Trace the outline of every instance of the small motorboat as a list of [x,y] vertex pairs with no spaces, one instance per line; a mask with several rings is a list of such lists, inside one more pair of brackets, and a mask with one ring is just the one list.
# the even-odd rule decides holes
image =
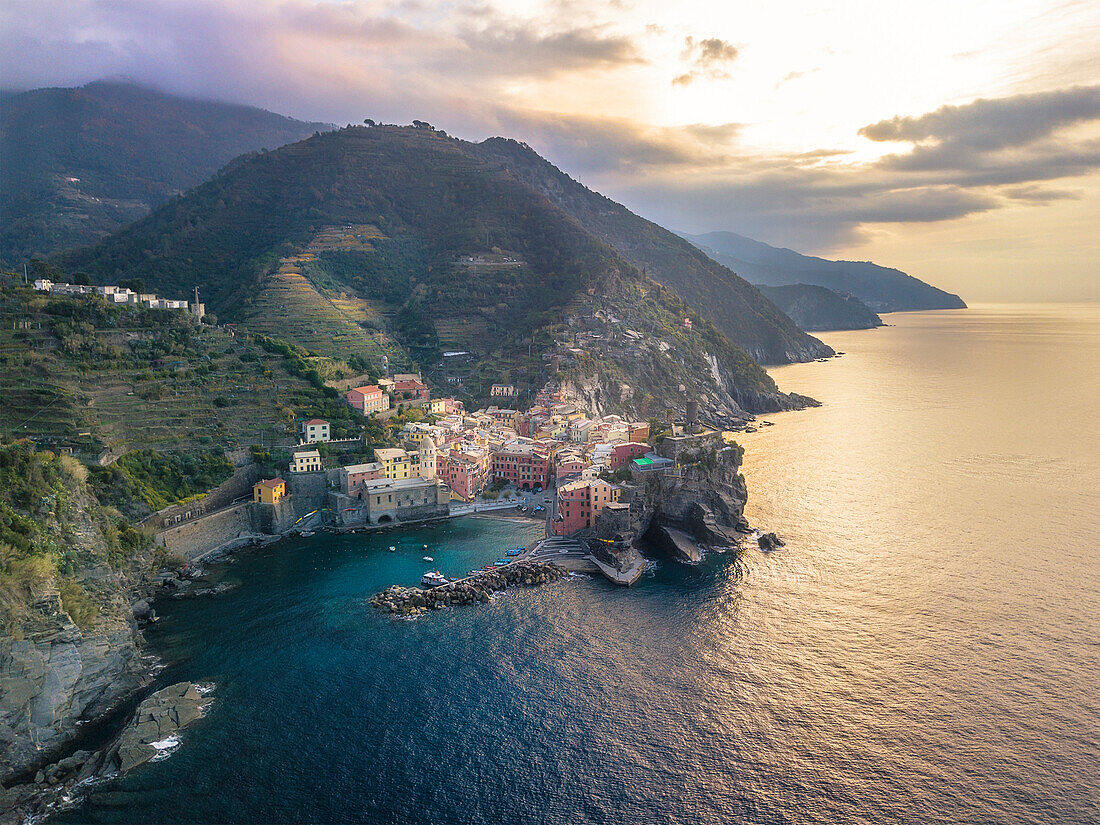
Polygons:
[[518,556],[522,552],[522,548],[514,548],[506,551],[506,556]]
[[506,559],[502,558],[494,562],[494,566],[498,567],[507,565],[510,562]]
[[434,558],[430,556],[425,556],[424,555],[423,560],[427,562],[434,562]]
[[393,552],[395,552],[396,548],[395,546],[391,545],[388,547],[388,551],[392,553]]
[[469,571],[468,572],[467,576],[471,577],[480,575],[480,573],[484,571],[481,569],[477,569]]
[[307,530],[303,530],[300,535],[303,537],[310,537],[314,535],[314,531]]

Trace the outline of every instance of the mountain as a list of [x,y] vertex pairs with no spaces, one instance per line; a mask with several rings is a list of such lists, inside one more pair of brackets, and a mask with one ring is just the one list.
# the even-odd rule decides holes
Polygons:
[[808,331],[851,330],[872,328],[884,325],[880,317],[855,296],[848,293],[840,293],[820,286],[803,284],[793,284],[781,286],[758,286],[759,290],[783,312],[795,321],[801,329]]
[[528,184],[654,280],[675,290],[689,305],[760,363],[774,364],[804,361],[833,354],[827,346],[802,332],[770,302],[765,300],[750,283],[673,233],[630,212],[627,208],[573,180],[523,143],[505,138],[492,138],[474,147],[478,155]]
[[[242,157],[208,181],[91,248],[66,253],[55,258],[67,271],[85,270],[101,283],[136,277],[165,296],[187,296],[195,285],[220,318],[330,356],[420,366],[434,383],[480,403],[494,382],[516,383],[530,398],[555,371],[582,379],[598,366],[613,368],[615,379],[632,391],[604,395],[603,407],[645,414],[682,406],[685,392],[708,396],[712,410],[729,417],[804,404],[778,392],[769,376],[734,341],[743,341],[752,353],[790,359],[826,350],[750,287],[671,234],[652,226],[703,273],[713,272],[737,290],[724,303],[748,321],[735,340],[667,282],[656,284],[604,240],[476,146],[424,125],[355,127],[324,133],[274,151]],[[617,318],[637,336],[622,342],[619,326],[578,338],[569,330],[584,327],[599,313]]]
[[78,88],[44,88],[7,96],[0,111],[0,243],[0,260],[10,261],[94,242],[205,179],[233,158],[245,152],[290,144],[330,125],[303,122],[251,107],[183,98],[128,84],[97,82]]
[[797,283],[823,286],[834,291],[853,294],[876,312],[965,308],[965,304],[959,296],[939,289],[896,269],[881,266],[868,262],[833,261],[801,254],[789,249],[776,247],[730,232],[711,232],[701,235],[682,235],[715,260],[729,267],[753,283],[774,286]]

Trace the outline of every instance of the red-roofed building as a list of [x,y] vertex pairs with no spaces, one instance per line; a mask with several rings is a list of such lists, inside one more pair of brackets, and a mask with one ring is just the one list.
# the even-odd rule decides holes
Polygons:
[[345,396],[348,404],[365,415],[389,409],[389,399],[378,385],[367,385],[350,390]]
[[274,478],[272,479],[265,479],[260,481],[254,485],[254,502],[276,503],[286,495],[286,482],[281,478]]
[[394,393],[396,398],[404,400],[427,400],[430,396],[430,392],[427,386],[419,380],[401,380],[395,381],[394,388]]

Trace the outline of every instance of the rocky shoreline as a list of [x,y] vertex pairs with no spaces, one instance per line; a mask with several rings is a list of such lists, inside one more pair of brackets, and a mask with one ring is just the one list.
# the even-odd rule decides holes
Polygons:
[[432,588],[405,587],[393,585],[372,597],[369,602],[372,606],[398,616],[413,616],[441,609],[448,605],[468,605],[488,602],[492,594],[506,589],[511,586],[535,586],[558,580],[568,572],[565,568],[553,563],[518,561],[502,567],[498,570],[489,571],[458,581]]
[[98,781],[115,778],[138,766],[169,752],[179,745],[178,732],[203,715],[211,700],[200,686],[189,682],[182,682],[161,689],[143,700],[131,720],[107,746],[98,751],[80,750],[36,772],[33,780],[0,790],[0,825],[16,825],[32,821],[77,801],[80,789]]

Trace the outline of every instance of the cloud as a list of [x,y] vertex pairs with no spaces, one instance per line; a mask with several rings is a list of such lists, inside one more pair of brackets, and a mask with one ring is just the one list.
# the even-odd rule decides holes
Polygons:
[[742,124],[692,124],[676,127],[656,127],[625,119],[555,114],[535,111],[500,110],[494,114],[494,124],[504,136],[520,136],[534,148],[580,178],[613,176],[623,178],[639,175],[671,173],[675,171],[722,168],[733,162],[735,146]]
[[[661,125],[601,115],[589,87],[600,93],[637,71],[665,79],[663,65],[650,65],[646,49],[662,39],[680,53],[678,85],[727,77],[741,54],[734,42],[715,37],[679,39],[684,30],[644,23],[612,26],[585,1],[559,0],[523,17],[506,4],[477,0],[440,4],[408,0],[347,0],[335,4],[310,0],[8,0],[0,5],[0,75],[8,86],[79,85],[99,78],[124,76],[172,92],[248,103],[313,121],[358,122],[367,117],[401,124],[420,117],[468,140],[500,134],[524,140],[565,171],[652,219],[688,231],[731,229],[783,244],[821,250],[853,239],[876,225],[946,221],[1011,206],[1042,205],[1078,198],[1073,185],[1058,184],[1100,169],[1100,86],[1077,86],[942,107],[867,124],[857,134],[891,151],[877,160],[859,161],[845,148],[826,146],[798,153],[770,154],[743,142],[744,123]],[[573,113],[538,110],[539,104]]]
[[690,62],[692,69],[673,78],[672,85],[688,85],[701,76],[711,79],[725,79],[730,77],[725,67],[739,56],[739,49],[727,41],[717,38],[696,39],[689,35],[685,40],[685,46],[680,59]]
[[859,130],[860,135],[874,141],[903,141],[919,144],[931,142],[941,146],[949,145],[977,151],[986,151],[1028,144],[1071,125],[1100,118],[1100,86],[1077,86],[1071,88],[996,99],[980,99],[962,106],[944,106],[932,112],[916,117],[896,117],[866,126]]
[[1081,198],[1081,192],[1047,185],[1051,181],[1078,178],[1100,169],[1100,140],[1089,129],[1100,121],[1100,87],[1075,87],[944,107],[923,115],[891,118],[862,128],[858,133],[874,141],[909,141],[911,149],[867,162],[850,162],[842,150],[822,150],[786,155],[739,155],[736,140],[726,146],[722,162],[700,174],[656,170],[645,180],[620,180],[611,188],[652,219],[692,231],[728,228],[774,242],[824,249],[857,241],[868,227],[880,224],[941,222],[991,211],[1013,204],[1039,205]]

